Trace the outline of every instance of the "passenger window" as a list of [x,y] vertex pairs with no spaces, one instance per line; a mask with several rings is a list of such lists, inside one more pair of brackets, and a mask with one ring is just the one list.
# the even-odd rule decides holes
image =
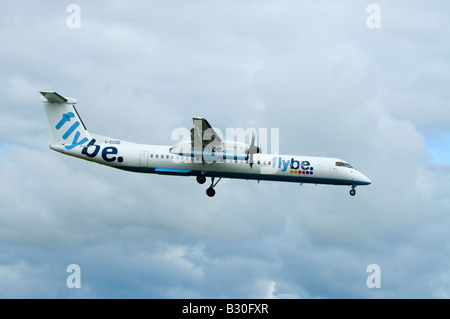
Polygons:
[[158,158],[158,154],[157,155],[156,153],[155,158]]
[[150,154],[150,158],[153,158],[153,154]]

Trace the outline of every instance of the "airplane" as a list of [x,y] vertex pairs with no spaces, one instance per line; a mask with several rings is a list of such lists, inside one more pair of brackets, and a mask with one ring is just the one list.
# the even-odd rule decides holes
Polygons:
[[139,144],[95,134],[88,131],[75,107],[76,99],[64,96],[52,91],[40,91],[40,99],[44,104],[53,139],[50,149],[61,153],[126,171],[166,175],[195,176],[198,184],[204,184],[209,176],[211,183],[205,193],[212,198],[216,193],[214,188],[222,178],[285,182],[339,185],[351,186],[350,195],[355,196],[357,186],[372,184],[371,180],[353,167],[348,162],[335,158],[272,154],[262,153],[262,149],[255,145],[255,134],[252,135],[250,144],[240,142],[223,140],[205,118],[193,117],[194,126],[190,131],[190,139],[185,139],[172,146]]

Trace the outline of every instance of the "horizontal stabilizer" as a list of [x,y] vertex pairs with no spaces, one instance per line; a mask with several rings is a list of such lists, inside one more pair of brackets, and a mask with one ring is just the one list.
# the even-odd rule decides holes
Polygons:
[[73,98],[66,98],[59,94],[55,92],[48,92],[40,91],[41,95],[48,101],[46,102],[55,103],[64,103],[73,104],[77,103],[77,100]]

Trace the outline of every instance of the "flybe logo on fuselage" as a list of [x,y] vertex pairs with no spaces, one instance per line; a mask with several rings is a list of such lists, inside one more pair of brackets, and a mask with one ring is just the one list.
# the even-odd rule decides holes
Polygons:
[[[123,157],[121,156],[115,157],[117,156],[113,156],[119,153],[117,148],[112,146],[104,147],[101,153],[102,158],[107,162],[113,162],[117,160],[119,163],[123,162]],[[88,145],[83,148],[82,153],[83,154],[91,158],[92,158],[96,157],[100,150],[100,145],[95,144],[96,140],[92,139],[89,143]],[[91,148],[91,151],[93,146],[93,151],[89,152],[87,151]]]
[[274,168],[278,168],[282,170],[282,172],[286,172],[289,168],[290,169],[290,173],[294,174],[313,175],[313,171],[314,169],[311,165],[309,161],[302,161],[296,160],[292,157],[291,159],[286,161],[281,157],[274,157],[272,160],[272,167]]

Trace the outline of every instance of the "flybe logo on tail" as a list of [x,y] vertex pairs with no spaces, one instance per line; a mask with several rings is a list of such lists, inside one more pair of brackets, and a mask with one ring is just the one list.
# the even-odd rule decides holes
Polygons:
[[295,174],[309,175],[313,175],[313,171],[314,169],[311,165],[309,161],[301,161],[301,162],[292,158],[291,159],[286,161],[281,157],[274,157],[272,160],[272,167],[274,168],[278,168],[282,170],[282,172],[286,172],[289,168],[290,169],[290,173]]
[[[82,145],[88,141],[88,138],[85,137],[79,141],[79,140],[81,133],[77,130],[74,137],[72,141],[72,144],[68,145],[70,144],[64,145],[66,149],[70,150],[77,146]],[[59,130],[63,127],[66,122],[70,122],[72,118],[75,118],[75,114],[73,112],[69,112],[65,114],[63,114],[62,118],[56,126],[55,129]],[[79,121],[75,121],[62,136],[63,139],[66,140],[72,135],[75,130],[79,127],[80,123]]]

